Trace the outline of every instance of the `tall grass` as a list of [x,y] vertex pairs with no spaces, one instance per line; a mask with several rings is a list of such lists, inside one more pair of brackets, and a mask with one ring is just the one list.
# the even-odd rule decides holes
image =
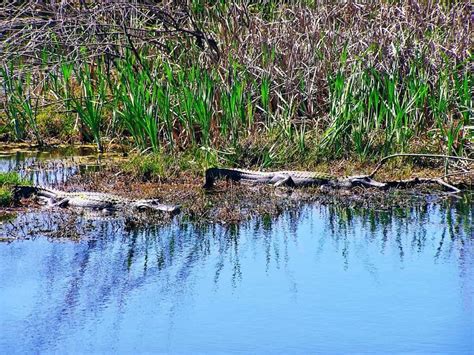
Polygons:
[[210,152],[209,156],[265,166],[287,162],[344,157],[374,158],[394,152],[427,151],[463,155],[473,154],[469,147],[473,113],[471,55],[469,48],[469,29],[463,20],[467,13],[465,3],[437,5],[430,2],[413,2],[405,7],[396,2],[358,6],[347,4],[326,5],[306,0],[287,6],[274,1],[264,3],[220,2],[213,5],[194,0],[190,9],[198,25],[216,34],[221,52],[219,61],[204,50],[209,43],[182,42],[166,55],[157,53],[151,44],[123,50],[120,56],[89,59],[87,52],[79,63],[64,62],[49,73],[39,96],[32,95],[30,76],[14,74],[22,66],[6,67],[1,72],[6,94],[5,111],[10,130],[16,139],[23,140],[32,135],[39,141],[43,137],[35,125],[36,98],[43,100],[59,99],[58,109],[77,116],[77,130],[87,140],[93,141],[101,152],[106,141],[114,140],[128,144],[143,152],[169,153],[184,150]]
[[424,58],[417,58],[408,64],[408,71],[405,75],[397,69],[390,72],[383,72],[374,67],[363,68],[361,62],[353,63],[350,71],[341,70],[329,76],[328,81],[330,85],[330,123],[323,135],[321,147],[329,153],[337,155],[352,149],[361,157],[376,155],[378,151],[387,154],[396,151],[404,152],[409,149],[413,138],[422,135],[427,128],[435,128],[447,155],[455,153],[462,155],[467,142],[467,136],[462,134],[462,130],[468,123],[468,118],[472,113],[472,98],[468,88],[473,76],[465,72],[461,75],[448,63],[442,66],[437,77],[431,79],[423,66]]
[[30,131],[34,136],[39,146],[43,145],[43,140],[39,132],[36,119],[39,98],[34,96],[32,92],[35,85],[32,81],[32,75],[29,71],[23,72],[22,67],[18,67],[15,74],[15,69],[12,63],[0,68],[0,79],[3,83],[3,91],[5,96],[4,111],[8,120],[8,124],[11,128],[15,141],[23,141],[27,139]]
[[72,106],[73,108],[80,118],[82,123],[87,127],[95,142],[99,152],[103,152],[102,137],[102,129],[104,105],[106,100],[106,79],[101,64],[94,66],[86,65],[79,67],[76,73],[76,77],[78,80],[81,87],[81,93],[78,97],[73,95],[71,97]]
[[113,94],[121,104],[117,109],[119,120],[123,126],[134,139],[134,142],[140,149],[145,150],[150,147],[155,151],[159,150],[158,132],[159,134],[158,99],[159,88],[153,80],[148,72],[144,70],[138,71],[134,70],[135,60],[131,55],[128,55],[125,60],[117,64],[119,80],[117,86],[111,90]]

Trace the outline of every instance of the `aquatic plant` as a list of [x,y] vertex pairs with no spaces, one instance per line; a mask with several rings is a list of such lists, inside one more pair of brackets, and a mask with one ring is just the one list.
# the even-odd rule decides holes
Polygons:
[[456,142],[456,153],[462,155],[467,139],[460,134],[464,126],[468,124],[465,113],[472,109],[472,98],[468,100],[462,88],[468,81],[467,74],[463,74],[464,78],[459,80],[455,70],[446,65],[442,67],[437,78],[429,79],[421,59],[415,59],[408,63],[408,71],[405,75],[397,70],[393,72],[382,72],[374,67],[363,69],[360,62],[354,63],[350,75],[346,75],[343,70],[329,77],[331,110],[329,116],[331,121],[322,139],[322,148],[336,155],[350,147],[354,148],[355,152],[362,157],[381,151],[387,154],[396,150],[402,152],[408,150],[413,137],[421,134],[426,127],[435,124],[446,143],[446,154],[451,155]]
[[10,190],[2,187],[0,187],[0,206],[8,206],[10,203],[12,199],[12,194]]
[[0,172],[0,186],[6,186],[18,185],[26,183],[26,181],[25,180],[21,178],[19,174],[15,172]]
[[34,97],[32,91],[35,85],[32,81],[32,73],[27,71],[23,73],[22,66],[19,66],[15,72],[13,61],[0,69],[0,79],[3,83],[3,91],[5,99],[4,107],[4,111],[8,119],[14,139],[18,141],[23,141],[27,139],[30,130],[33,134],[39,146],[43,145],[43,140],[39,132],[36,119],[39,97]]

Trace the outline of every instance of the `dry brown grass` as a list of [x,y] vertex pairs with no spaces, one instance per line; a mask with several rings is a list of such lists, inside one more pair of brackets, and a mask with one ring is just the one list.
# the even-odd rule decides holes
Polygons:
[[[208,144],[218,151],[238,151],[229,163],[263,166],[285,164],[281,158],[286,157],[300,164],[327,157],[354,155],[355,132],[362,131],[361,136],[366,140],[357,154],[362,160],[380,155],[381,148],[388,150],[456,152],[467,155],[473,154],[468,142],[472,125],[466,122],[466,113],[472,110],[472,100],[458,99],[452,84],[455,76],[472,73],[472,49],[473,45],[471,5],[469,1],[459,1],[448,4],[428,1],[357,3],[353,2],[308,4],[304,1],[275,2],[273,11],[258,2],[237,1],[219,5],[210,2],[190,1],[191,8],[170,0],[153,5],[140,1],[131,4],[118,1],[87,3],[87,9],[76,1],[58,2],[24,2],[21,6],[0,5],[0,32],[8,34],[0,38],[0,58],[5,64],[20,57],[22,66],[18,70],[36,70],[34,85],[41,86],[43,72],[54,70],[61,61],[93,62],[96,57],[105,58],[105,65],[112,81],[117,79],[112,70],[114,64],[127,50],[136,56],[135,69],[138,74],[147,67],[155,82],[169,83],[160,65],[169,64],[175,75],[186,73],[187,68],[203,68],[213,80],[213,96],[209,108],[211,121],[200,126],[194,122],[188,132],[178,117],[183,105],[176,96],[171,98],[172,127],[165,136],[163,126],[159,127],[160,145],[185,150],[192,144],[190,137],[197,136],[198,144]],[[440,100],[438,86],[447,85],[449,103],[439,112],[435,111],[426,100],[406,113],[412,122],[395,128],[391,126],[397,115],[380,116],[381,124],[374,125],[375,115],[369,108],[354,118],[353,125],[337,139],[328,138],[327,128],[342,126],[334,109],[367,97],[364,93],[377,85],[381,95],[388,95],[382,80],[366,85],[358,74],[375,71],[374,77],[388,75],[398,78],[397,95],[404,98],[387,104],[391,110],[399,103],[411,105],[409,86],[419,80],[427,83],[429,99]],[[245,99],[243,105],[249,105],[255,119],[251,125],[236,123],[242,132],[234,145],[229,147],[229,134],[222,134],[224,111],[220,100],[231,91],[235,83],[244,83]],[[130,133],[112,123],[113,113],[123,108],[119,106],[106,109],[107,120],[103,125],[103,133],[113,139],[130,138]],[[341,76],[349,91],[363,94],[352,98],[334,99],[333,78],[336,74]],[[269,81],[268,107],[263,107],[262,83],[265,79]],[[283,147],[267,162],[257,154],[265,155],[275,145]],[[405,129],[411,132],[394,144],[391,136],[405,133]],[[47,92],[31,90],[45,100],[51,100]],[[188,86],[193,87],[195,82],[176,85],[175,93]],[[204,131],[210,135],[209,143],[199,141]],[[256,157],[245,157],[248,148],[255,148]],[[304,147],[297,152],[298,139]],[[264,142],[252,144],[260,136]],[[414,77],[405,81],[408,74]]]

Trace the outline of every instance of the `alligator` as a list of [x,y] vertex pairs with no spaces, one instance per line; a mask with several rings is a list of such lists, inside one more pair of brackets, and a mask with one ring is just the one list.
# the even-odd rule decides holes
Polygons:
[[254,184],[271,184],[276,187],[281,186],[293,187],[314,186],[319,186],[323,189],[332,188],[337,188],[348,189],[356,187],[364,187],[381,189],[396,188],[408,188],[420,184],[437,184],[446,189],[451,193],[459,193],[461,190],[445,181],[441,178],[420,178],[416,177],[411,179],[380,182],[373,179],[377,169],[369,175],[358,175],[342,177],[336,177],[325,173],[304,171],[284,171],[264,172],[240,169],[211,168],[206,170],[204,188],[208,189],[213,187],[216,180],[220,178],[225,178],[228,180]]
[[39,186],[16,186],[14,189],[14,198],[18,199],[22,197],[26,198],[35,195],[46,200],[49,205],[61,207],[65,207],[69,206],[90,209],[113,211],[121,209],[151,210],[160,211],[175,214],[180,211],[180,206],[163,204],[154,199],[129,199],[108,193],[90,192],[66,192],[50,188]]
[[276,187],[281,186],[295,187],[312,186],[323,186],[337,188],[350,188],[356,186],[374,187],[383,188],[387,184],[378,182],[365,175],[340,178],[325,173],[304,171],[284,171],[264,172],[240,169],[211,168],[206,170],[204,188],[209,188],[213,187],[216,180],[220,178],[225,178],[228,180],[254,184],[271,184]]

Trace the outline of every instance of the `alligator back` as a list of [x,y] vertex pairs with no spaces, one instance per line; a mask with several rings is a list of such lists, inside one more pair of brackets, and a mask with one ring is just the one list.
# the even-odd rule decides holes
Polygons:
[[208,188],[212,187],[217,179],[224,178],[236,181],[244,181],[254,183],[278,184],[282,182],[288,182],[290,186],[303,186],[321,184],[337,179],[337,178],[325,173],[304,171],[286,171],[264,172],[240,169],[211,168],[206,171],[206,178],[204,188]]

